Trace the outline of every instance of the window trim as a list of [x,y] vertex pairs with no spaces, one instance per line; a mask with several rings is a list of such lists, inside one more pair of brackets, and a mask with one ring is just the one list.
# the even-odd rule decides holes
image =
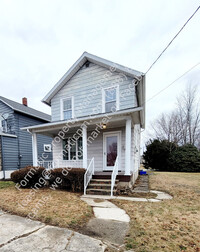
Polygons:
[[[83,160],[83,155],[81,160],[80,158],[79,160],[78,155],[78,150],[79,152],[78,145],[78,140],[82,137],[78,137],[80,138],[76,139],[76,159],[71,159],[71,153],[69,148],[68,153],[68,159],[64,159],[64,154],[62,155],[63,159],[63,160],[70,161],[74,161],[72,160],[77,161]],[[70,138],[72,139],[73,137],[68,137],[64,139],[63,140],[64,142],[66,139],[69,145]],[[62,143],[62,151],[64,151],[64,147],[63,149],[64,145],[63,147],[63,141]]]
[[110,112],[105,112],[106,102],[105,96],[106,92],[106,90],[116,88],[116,111],[120,110],[119,109],[119,85],[113,85],[108,87],[102,88],[102,113],[108,113]]
[[[74,118],[74,96],[68,96],[70,97],[65,97],[60,99],[60,116],[61,120],[69,120]],[[72,104],[72,118],[68,119],[64,119],[64,109],[63,111],[64,105],[63,107],[64,100],[68,100],[66,99],[71,99],[71,104],[72,102],[71,106]]]

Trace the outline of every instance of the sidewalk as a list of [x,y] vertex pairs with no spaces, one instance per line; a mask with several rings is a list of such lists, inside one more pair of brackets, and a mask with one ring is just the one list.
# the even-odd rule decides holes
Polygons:
[[65,228],[62,228],[46,225],[38,221],[27,220],[26,218],[20,217],[15,215],[11,215],[0,211],[0,228],[1,232],[0,239],[0,252],[52,252],[101,252],[105,251],[106,247],[101,241],[78,233]]
[[106,200],[102,199],[98,199],[87,197],[89,195],[80,198],[93,208],[93,210],[95,218],[92,218],[87,224],[84,230],[85,233],[92,236],[96,237],[114,245],[123,245],[124,243],[124,239],[129,228],[129,224],[130,218],[123,209],[118,208],[116,205]]

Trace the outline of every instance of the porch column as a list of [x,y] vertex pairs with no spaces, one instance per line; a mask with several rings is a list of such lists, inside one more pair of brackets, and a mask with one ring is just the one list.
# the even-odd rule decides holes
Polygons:
[[37,144],[37,135],[36,133],[32,133],[32,150],[33,162],[33,166],[38,166],[38,159]]
[[87,169],[87,127],[84,125],[82,129],[83,130],[82,134],[83,132],[83,168]]
[[126,145],[125,152],[125,175],[130,175],[131,159],[131,118],[127,118],[126,123],[125,140],[125,147]]

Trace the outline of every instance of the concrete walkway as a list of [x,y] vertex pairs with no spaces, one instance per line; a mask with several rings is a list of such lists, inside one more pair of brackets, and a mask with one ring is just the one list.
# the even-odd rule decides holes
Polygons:
[[113,196],[113,197],[105,195],[84,195],[80,198],[83,200],[84,198],[89,199],[96,199],[109,200],[114,199],[123,200],[140,202],[159,202],[163,200],[169,200],[173,198],[172,196],[167,193],[159,191],[154,190],[150,190],[149,192],[157,194],[156,198],[154,199],[155,198],[150,199],[146,198],[141,198],[125,196]]
[[95,218],[91,219],[86,226],[85,229],[86,234],[89,234],[95,237],[101,238],[105,241],[107,241],[112,244],[122,245],[124,243],[124,239],[129,227],[129,224],[130,218],[123,209],[118,208],[116,205],[106,200],[102,199],[97,199],[90,197],[88,197],[90,195],[84,196],[80,198],[93,208],[93,210]]
[[96,239],[77,233],[65,228],[62,228],[46,225],[40,222],[36,221],[29,220],[25,218],[14,215],[11,215],[0,211],[0,252],[40,252],[101,252],[105,251],[106,247],[102,242]]

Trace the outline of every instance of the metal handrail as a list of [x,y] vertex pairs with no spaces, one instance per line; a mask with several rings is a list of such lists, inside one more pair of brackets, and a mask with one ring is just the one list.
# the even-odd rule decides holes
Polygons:
[[84,195],[86,195],[86,190],[89,183],[92,177],[93,174],[94,176],[94,157],[93,157],[90,162],[84,175]]
[[116,178],[118,174],[118,155],[115,161],[115,164],[113,170],[111,178],[111,197],[113,197],[113,190],[115,183]]

